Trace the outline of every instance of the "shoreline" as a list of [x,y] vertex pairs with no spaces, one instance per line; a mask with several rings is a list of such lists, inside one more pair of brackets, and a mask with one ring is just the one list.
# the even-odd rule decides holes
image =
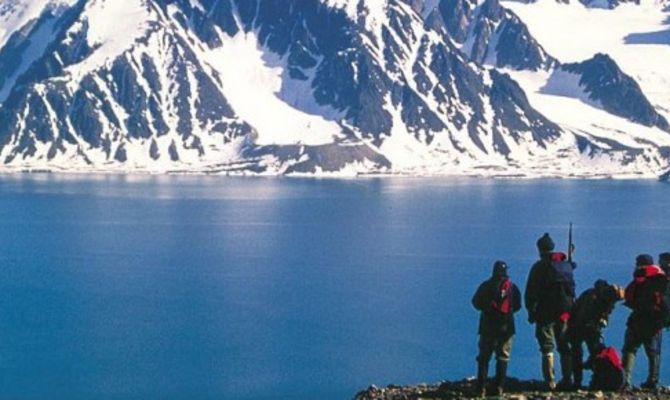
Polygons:
[[[670,388],[662,387],[655,391],[641,390],[637,389],[618,392],[608,392],[584,390],[574,391],[557,391],[549,392],[545,390],[543,382],[535,380],[521,380],[513,378],[508,378],[505,386],[507,391],[500,397],[494,395],[486,398],[501,398],[515,400],[544,400],[548,399],[567,400],[607,399],[629,400],[650,399],[670,400]],[[476,381],[473,377],[457,381],[446,381],[433,384],[419,384],[403,386],[391,385],[384,387],[377,387],[373,385],[357,393],[352,399],[357,400],[444,400],[467,399],[480,399],[476,391]],[[492,389],[489,393],[494,393]]]
[[439,179],[505,180],[522,181],[550,180],[603,181],[659,181],[664,182],[670,180],[670,172],[658,175],[635,173],[610,174],[612,173],[574,174],[563,175],[554,173],[540,174],[515,172],[503,173],[483,173],[479,172],[447,173],[435,173],[425,172],[421,173],[401,172],[361,172],[353,174],[336,172],[304,173],[256,172],[249,170],[216,170],[198,169],[190,170],[186,169],[164,170],[138,169],[70,169],[48,168],[14,168],[0,167],[0,176],[43,175],[84,176],[125,176],[166,177],[194,176],[199,177],[229,177],[250,178],[305,179],[363,180],[370,179],[394,179],[398,178],[415,179]]

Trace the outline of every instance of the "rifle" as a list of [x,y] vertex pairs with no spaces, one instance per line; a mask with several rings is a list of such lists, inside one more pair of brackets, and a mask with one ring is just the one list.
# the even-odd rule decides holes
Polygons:
[[568,262],[572,263],[572,257],[575,247],[573,243],[572,228],[572,222],[569,223],[569,228],[568,247]]

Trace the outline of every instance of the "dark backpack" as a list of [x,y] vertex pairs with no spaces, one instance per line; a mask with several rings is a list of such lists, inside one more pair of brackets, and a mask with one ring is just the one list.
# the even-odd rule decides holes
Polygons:
[[620,357],[614,347],[605,347],[592,359],[591,367],[593,372],[590,386],[591,390],[614,391],[620,390],[624,384],[624,372]]
[[567,256],[562,253],[553,253],[550,260],[551,272],[547,281],[548,285],[545,295],[549,303],[552,304],[554,309],[559,315],[571,311],[574,305],[575,299],[575,284],[573,274],[574,267],[572,263],[567,260]]
[[667,276],[663,274],[658,273],[648,276],[637,277],[628,290],[627,297],[631,299],[636,304],[636,308],[648,319],[654,322],[654,328],[658,329],[670,326],[670,285]]
[[666,328],[670,327],[670,282],[666,279],[665,283],[665,287],[661,295],[659,303],[661,315],[662,325],[665,329]]
[[510,279],[503,279],[497,289],[497,291],[492,300],[491,306],[494,310],[503,315],[508,315],[512,310],[511,298],[512,292],[512,283]]

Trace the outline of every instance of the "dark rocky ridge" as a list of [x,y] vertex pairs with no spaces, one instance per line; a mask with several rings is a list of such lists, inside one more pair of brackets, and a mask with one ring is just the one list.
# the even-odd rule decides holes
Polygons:
[[519,70],[529,70],[548,69],[558,64],[557,60],[547,53],[544,49],[530,33],[528,28],[517,15],[502,6],[499,0],[486,0],[479,5],[471,0],[441,0],[439,10],[445,27],[449,33],[457,42],[465,44],[463,49],[469,58],[480,65],[489,63],[498,68],[508,67]]
[[580,84],[589,95],[590,99],[600,102],[603,108],[610,113],[646,126],[653,126],[666,131],[670,131],[670,126],[665,118],[659,114],[643,93],[638,83],[631,77],[623,72],[612,58],[605,54],[600,53],[588,60],[579,63],[565,64],[561,66],[563,70],[581,75]]
[[[444,382],[437,384],[423,384],[404,386],[390,385],[384,388],[380,388],[373,386],[356,394],[353,400],[416,400],[423,399],[428,400],[477,399],[475,388],[475,380],[466,380],[451,382]],[[503,397],[512,400],[546,400],[550,399],[565,400],[605,399],[628,400],[654,399],[665,400],[670,400],[670,389],[664,388],[654,391],[640,391],[612,392],[590,391],[583,390],[572,392],[544,392],[542,382],[536,381],[526,381],[510,378],[507,383],[507,392]]]

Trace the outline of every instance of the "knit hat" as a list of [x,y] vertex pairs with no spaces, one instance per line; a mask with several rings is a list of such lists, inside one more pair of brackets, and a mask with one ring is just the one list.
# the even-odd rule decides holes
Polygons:
[[641,254],[636,257],[636,266],[642,266],[653,265],[654,261],[652,256],[648,254]]
[[507,272],[508,268],[507,264],[503,261],[497,260],[493,265],[493,276],[496,277],[506,277],[508,276]]
[[542,237],[538,239],[537,243],[537,247],[540,253],[547,253],[553,251],[555,247],[553,240],[551,238],[548,233],[545,233]]

